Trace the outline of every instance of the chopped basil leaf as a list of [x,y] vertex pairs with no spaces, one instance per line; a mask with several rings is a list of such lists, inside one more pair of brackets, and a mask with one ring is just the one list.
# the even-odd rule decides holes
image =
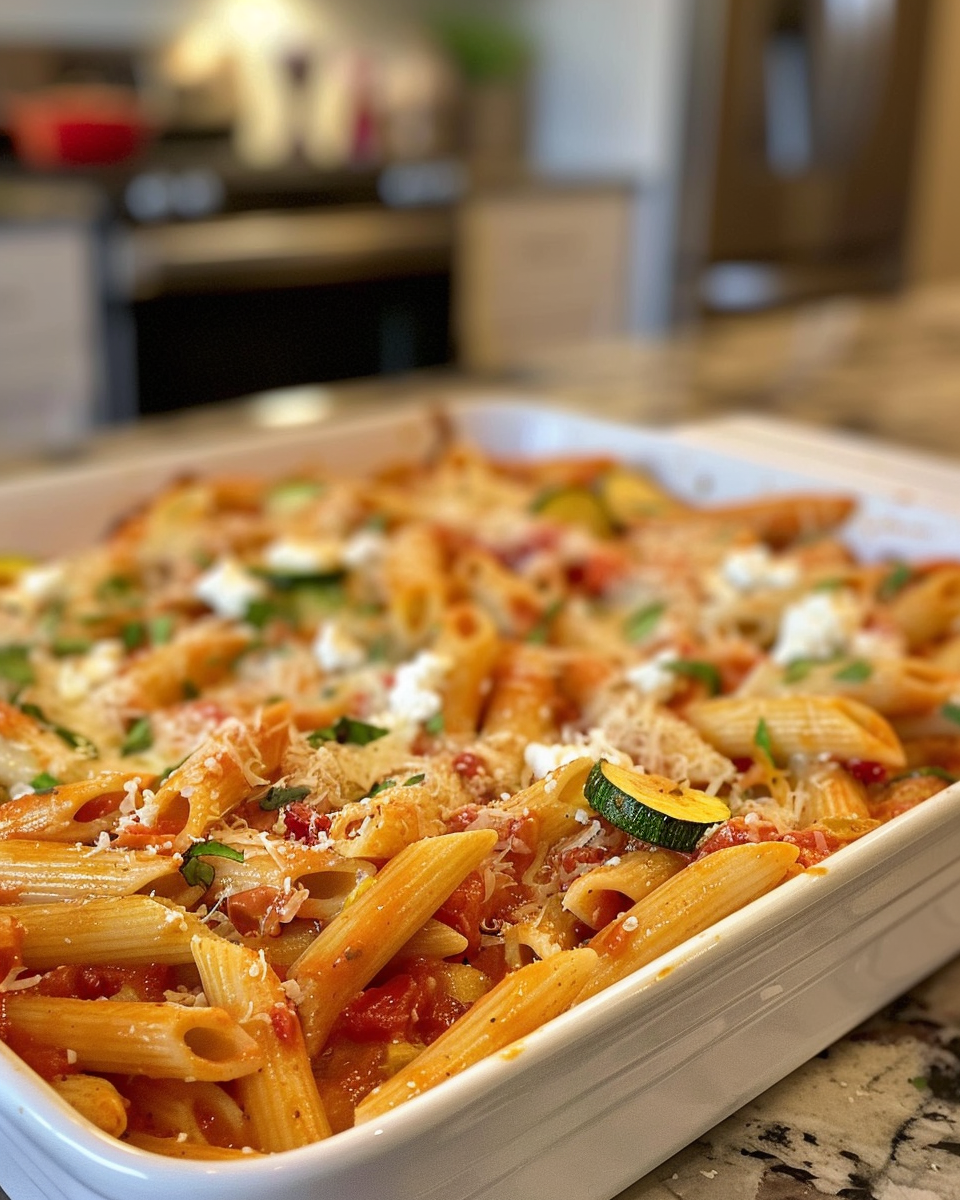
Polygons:
[[184,701],[189,701],[197,699],[200,695],[200,689],[195,682],[189,679],[182,680],[181,689],[182,697]]
[[264,628],[272,619],[278,615],[279,611],[275,603],[261,598],[254,598],[249,604],[244,615],[244,621],[258,629]]
[[834,680],[845,682],[863,682],[869,679],[873,672],[873,667],[869,662],[857,658],[838,670],[833,675]]
[[799,682],[805,678],[813,668],[820,664],[821,660],[810,658],[796,658],[785,665],[783,673],[783,680],[787,683]]
[[424,723],[424,730],[428,733],[435,736],[443,733],[445,726],[444,715],[441,711],[428,718]]
[[754,744],[765,756],[771,766],[774,765],[774,758],[772,744],[768,727],[764,718],[760,717],[754,735]]
[[50,649],[57,658],[86,653],[92,648],[92,642],[88,639],[77,638],[71,639],[63,638],[52,641]]
[[388,636],[384,635],[373,640],[368,647],[368,658],[371,663],[385,661],[388,657],[390,645],[390,640]]
[[378,512],[370,515],[363,524],[362,528],[367,531],[376,532],[386,532],[388,525],[388,519],[386,513]]
[[643,640],[654,631],[666,609],[665,602],[654,602],[643,607],[626,618],[623,625],[624,636],[630,641],[635,642]]
[[148,623],[149,640],[153,646],[159,646],[168,643],[172,638],[175,623],[173,615],[168,613],[162,613],[151,618]]
[[835,591],[845,585],[845,580],[838,577],[830,577],[819,581],[810,589],[815,592],[830,591]]
[[30,781],[31,786],[35,792],[40,792],[49,790],[59,785],[60,780],[48,772],[41,772]]
[[183,862],[180,868],[180,872],[189,886],[198,886],[209,887],[215,876],[213,865],[201,861],[201,857],[220,857],[239,862],[243,862],[243,852],[212,840],[193,844],[183,855]]
[[721,679],[719,670],[714,664],[702,661],[681,659],[663,664],[666,668],[676,674],[694,679],[704,684],[710,695],[715,696],[721,692]]
[[917,1076],[907,1080],[910,1084],[919,1090],[924,1090],[929,1086],[928,1081],[924,1076]]
[[272,515],[290,515],[302,509],[322,491],[323,485],[317,481],[305,479],[293,479],[280,482],[269,489],[266,498],[266,510]]
[[300,785],[291,787],[282,787],[274,786],[260,799],[259,806],[263,811],[274,811],[293,803],[303,800],[310,792],[310,786]]
[[887,602],[893,599],[913,578],[913,572],[908,564],[901,562],[894,563],[889,572],[879,583],[876,592],[877,599],[883,602]]
[[944,768],[935,765],[918,767],[902,773],[890,779],[888,783],[896,783],[907,779],[921,777],[933,777],[941,779],[950,784],[957,782],[957,777]]
[[95,744],[87,737],[70,729],[51,722],[39,706],[32,703],[24,703],[18,705],[21,711],[52,731],[68,745],[89,757],[98,757],[99,752]]
[[153,743],[153,735],[149,717],[145,716],[137,720],[129,729],[124,739],[120,749],[121,754],[125,756],[141,752],[150,748]]
[[344,571],[340,568],[323,571],[300,572],[282,571],[265,568],[257,567],[251,569],[251,573],[264,580],[272,587],[279,591],[286,591],[307,586],[328,585],[338,583],[344,577]]
[[97,587],[95,593],[100,601],[109,604],[127,603],[128,604],[139,603],[139,599],[136,595],[136,587],[134,581],[127,577],[120,575],[115,575],[102,580]]
[[418,785],[424,781],[425,777],[425,773],[420,773],[409,777],[402,786],[407,787]]
[[313,731],[307,738],[309,744],[315,748],[326,742],[364,746],[386,735],[388,730],[348,716],[341,716],[333,725]]
[[172,775],[174,771],[178,769],[187,760],[184,758],[177,763],[166,768],[160,775],[158,779],[158,784],[162,783]]
[[132,621],[125,624],[121,631],[121,638],[125,648],[129,651],[135,650],[142,646],[146,640],[146,627],[142,621]]
[[21,687],[31,684],[35,681],[35,676],[29,660],[30,647],[25,645],[7,645],[0,648],[0,677]]
[[563,599],[557,599],[546,608],[537,622],[527,635],[525,640],[532,644],[543,644],[548,641],[552,624],[563,608]]
[[952,702],[947,702],[941,707],[940,712],[943,717],[956,724],[960,725],[960,704]]
[[367,798],[372,798],[384,791],[396,787],[398,782],[394,779],[385,779],[374,784],[368,794]]

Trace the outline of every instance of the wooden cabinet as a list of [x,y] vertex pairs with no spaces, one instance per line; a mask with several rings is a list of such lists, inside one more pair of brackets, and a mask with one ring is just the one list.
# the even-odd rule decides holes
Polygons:
[[629,265],[631,197],[629,189],[616,187],[559,188],[533,186],[478,194],[464,203],[458,224],[455,281],[455,327],[459,361],[469,369],[491,373],[521,367],[526,355],[554,347],[608,338],[626,332],[626,300]]

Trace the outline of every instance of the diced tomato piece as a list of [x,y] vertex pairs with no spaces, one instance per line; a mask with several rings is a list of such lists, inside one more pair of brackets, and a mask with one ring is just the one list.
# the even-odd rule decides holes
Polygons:
[[411,1040],[408,1034],[415,1019],[415,1006],[420,990],[412,975],[404,973],[395,976],[382,985],[369,987],[348,1003],[337,1022],[336,1032],[356,1042]]
[[800,852],[796,863],[804,868],[816,865],[837,851],[844,842],[828,830],[814,829],[806,829],[785,833],[780,840],[788,844],[796,845]]
[[868,760],[850,759],[843,764],[846,770],[856,779],[865,785],[885,782],[887,775],[887,768],[880,763]]
[[692,861],[700,859],[711,853],[731,846],[778,840],[780,836],[777,827],[771,821],[761,818],[749,822],[743,817],[734,817],[722,824],[694,853]]
[[580,588],[589,596],[599,597],[604,595],[629,572],[631,565],[630,559],[622,553],[611,549],[601,549],[593,552],[581,562],[572,564],[567,569],[567,578],[571,584]]
[[[279,920],[273,907],[280,893],[275,886],[260,886],[230,895],[226,902],[227,916],[240,934],[245,936],[256,933],[271,935],[279,932]],[[272,912],[273,922],[267,921]],[[266,928],[268,923],[275,928]]]
[[87,999],[111,998],[122,991],[129,994],[131,999],[147,1002],[163,1002],[165,991],[173,987],[172,969],[161,964],[141,967],[85,966],[61,966],[47,972],[31,992],[52,997]]
[[369,987],[349,1003],[339,1017],[330,1038],[331,1044],[342,1037],[358,1043],[403,1041],[430,1044],[469,1007],[450,994],[443,972],[443,965],[427,959],[413,959],[404,964],[405,970],[379,985]]
[[299,1020],[288,1004],[281,1003],[273,1006],[270,1012],[271,1025],[279,1041],[284,1044],[295,1044],[301,1035]]
[[467,750],[457,755],[453,761],[453,769],[466,778],[473,778],[487,770],[487,763],[479,756]]
[[464,952],[469,958],[480,949],[480,926],[485,890],[484,881],[479,872],[473,871],[465,878],[435,913],[435,918],[463,935],[467,940],[468,944]]
[[311,846],[323,840],[329,832],[331,825],[331,819],[329,815],[321,813],[309,805],[301,801],[295,801],[283,809],[283,819],[287,839],[299,841]]
[[475,821],[481,809],[479,805],[471,803],[464,806],[449,814],[445,821],[446,832],[464,832]]

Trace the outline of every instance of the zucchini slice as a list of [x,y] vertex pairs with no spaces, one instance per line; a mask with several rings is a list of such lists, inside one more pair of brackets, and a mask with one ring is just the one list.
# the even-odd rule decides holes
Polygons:
[[612,525],[607,511],[602,502],[589,487],[576,485],[549,489],[534,499],[532,508],[537,514],[564,524],[579,525],[599,537],[609,537],[612,533]]
[[611,517],[619,525],[628,526],[642,519],[678,511],[683,507],[652,479],[638,472],[618,467],[609,471],[598,480],[597,488],[600,498]]
[[660,776],[643,775],[601,759],[593,767],[584,786],[584,795],[591,806],[611,823],[629,834],[652,844],[683,852],[692,851],[706,831],[730,818],[731,812],[725,803],[696,789],[680,786]]

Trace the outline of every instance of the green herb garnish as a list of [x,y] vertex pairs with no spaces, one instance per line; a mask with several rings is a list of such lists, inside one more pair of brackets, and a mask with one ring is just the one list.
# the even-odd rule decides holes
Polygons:
[[120,749],[121,755],[126,756],[147,750],[153,745],[153,734],[149,717],[144,716],[136,721],[127,732]]
[[753,741],[755,746],[761,751],[768,761],[771,767],[774,765],[774,757],[772,743],[768,727],[765,720],[762,716],[758,722],[754,735]]
[[525,637],[526,642],[533,644],[545,644],[548,640],[553,622],[562,610],[564,603],[563,599],[557,599],[546,608],[534,626]]
[[196,683],[189,679],[184,679],[181,684],[181,693],[184,701],[191,701],[197,699],[201,693],[200,689]]
[[25,645],[7,645],[0,648],[0,677],[20,687],[26,686],[35,682],[35,675],[29,659],[30,647]]
[[340,568],[302,572],[283,571],[260,567],[251,568],[251,573],[262,579],[275,589],[282,592],[308,586],[326,586],[340,582],[344,576],[344,571]]
[[167,643],[171,640],[174,630],[175,623],[173,615],[168,613],[163,613],[150,618],[147,624],[149,639],[153,646],[159,646]]
[[303,800],[311,791],[310,786],[300,785],[291,787],[282,787],[274,786],[260,799],[259,806],[263,811],[274,811],[293,803]]
[[796,658],[785,665],[783,672],[783,680],[787,683],[799,682],[806,678],[812,669],[821,664],[822,660],[810,658]]
[[372,798],[382,792],[393,788],[397,786],[397,781],[391,778],[375,783],[368,794],[367,799]]
[[121,631],[121,638],[126,650],[131,651],[138,649],[145,643],[147,636],[146,627],[142,621],[130,621],[125,624]]
[[136,583],[128,577],[120,575],[115,575],[106,578],[99,583],[95,592],[98,599],[105,604],[117,604],[124,603],[129,604],[140,603],[140,598],[136,596]]
[[76,638],[60,638],[53,641],[50,648],[52,653],[57,657],[65,657],[73,655],[84,654],[90,651],[93,643],[88,639]]
[[24,703],[17,705],[22,712],[53,732],[72,748],[89,757],[98,757],[99,752],[95,744],[86,736],[70,729],[52,722],[38,705],[31,703]]
[[664,664],[665,668],[678,675],[694,679],[704,684],[711,696],[719,695],[721,688],[721,677],[718,668],[712,663],[696,660],[679,659]]
[[261,598],[253,598],[248,605],[244,617],[245,622],[258,629],[262,629],[273,619],[279,615],[279,609],[274,602]]
[[941,706],[940,712],[942,716],[953,723],[960,725],[960,704],[952,702],[948,702]]
[[403,785],[405,787],[415,786],[421,784],[425,778],[425,773],[419,773],[408,778]]
[[835,672],[832,677],[837,681],[859,683],[868,680],[873,672],[873,667],[869,662],[857,658]]
[[665,602],[654,602],[639,609],[626,618],[623,624],[624,635],[630,642],[637,642],[643,640],[653,632],[659,623],[666,609]]
[[48,772],[41,772],[30,781],[31,786],[35,792],[40,792],[47,791],[59,785],[60,780]]
[[306,736],[309,744],[315,748],[327,742],[364,746],[386,735],[390,730],[347,716],[341,716],[333,725],[315,730]]
[[239,862],[243,862],[243,852],[216,841],[212,841],[194,843],[183,855],[183,862],[180,868],[180,872],[189,886],[210,887],[215,877],[215,870],[211,864],[200,860],[205,857],[220,857]]
[[444,715],[441,711],[428,718],[424,723],[424,731],[434,736],[440,735],[444,731],[445,725]]
[[889,572],[879,583],[876,590],[876,598],[882,602],[887,602],[893,599],[913,578],[913,571],[910,566],[902,562],[895,562]]
[[290,515],[302,509],[314,499],[322,490],[323,485],[317,481],[302,479],[296,479],[279,482],[268,491],[266,498],[266,511],[272,515]]

